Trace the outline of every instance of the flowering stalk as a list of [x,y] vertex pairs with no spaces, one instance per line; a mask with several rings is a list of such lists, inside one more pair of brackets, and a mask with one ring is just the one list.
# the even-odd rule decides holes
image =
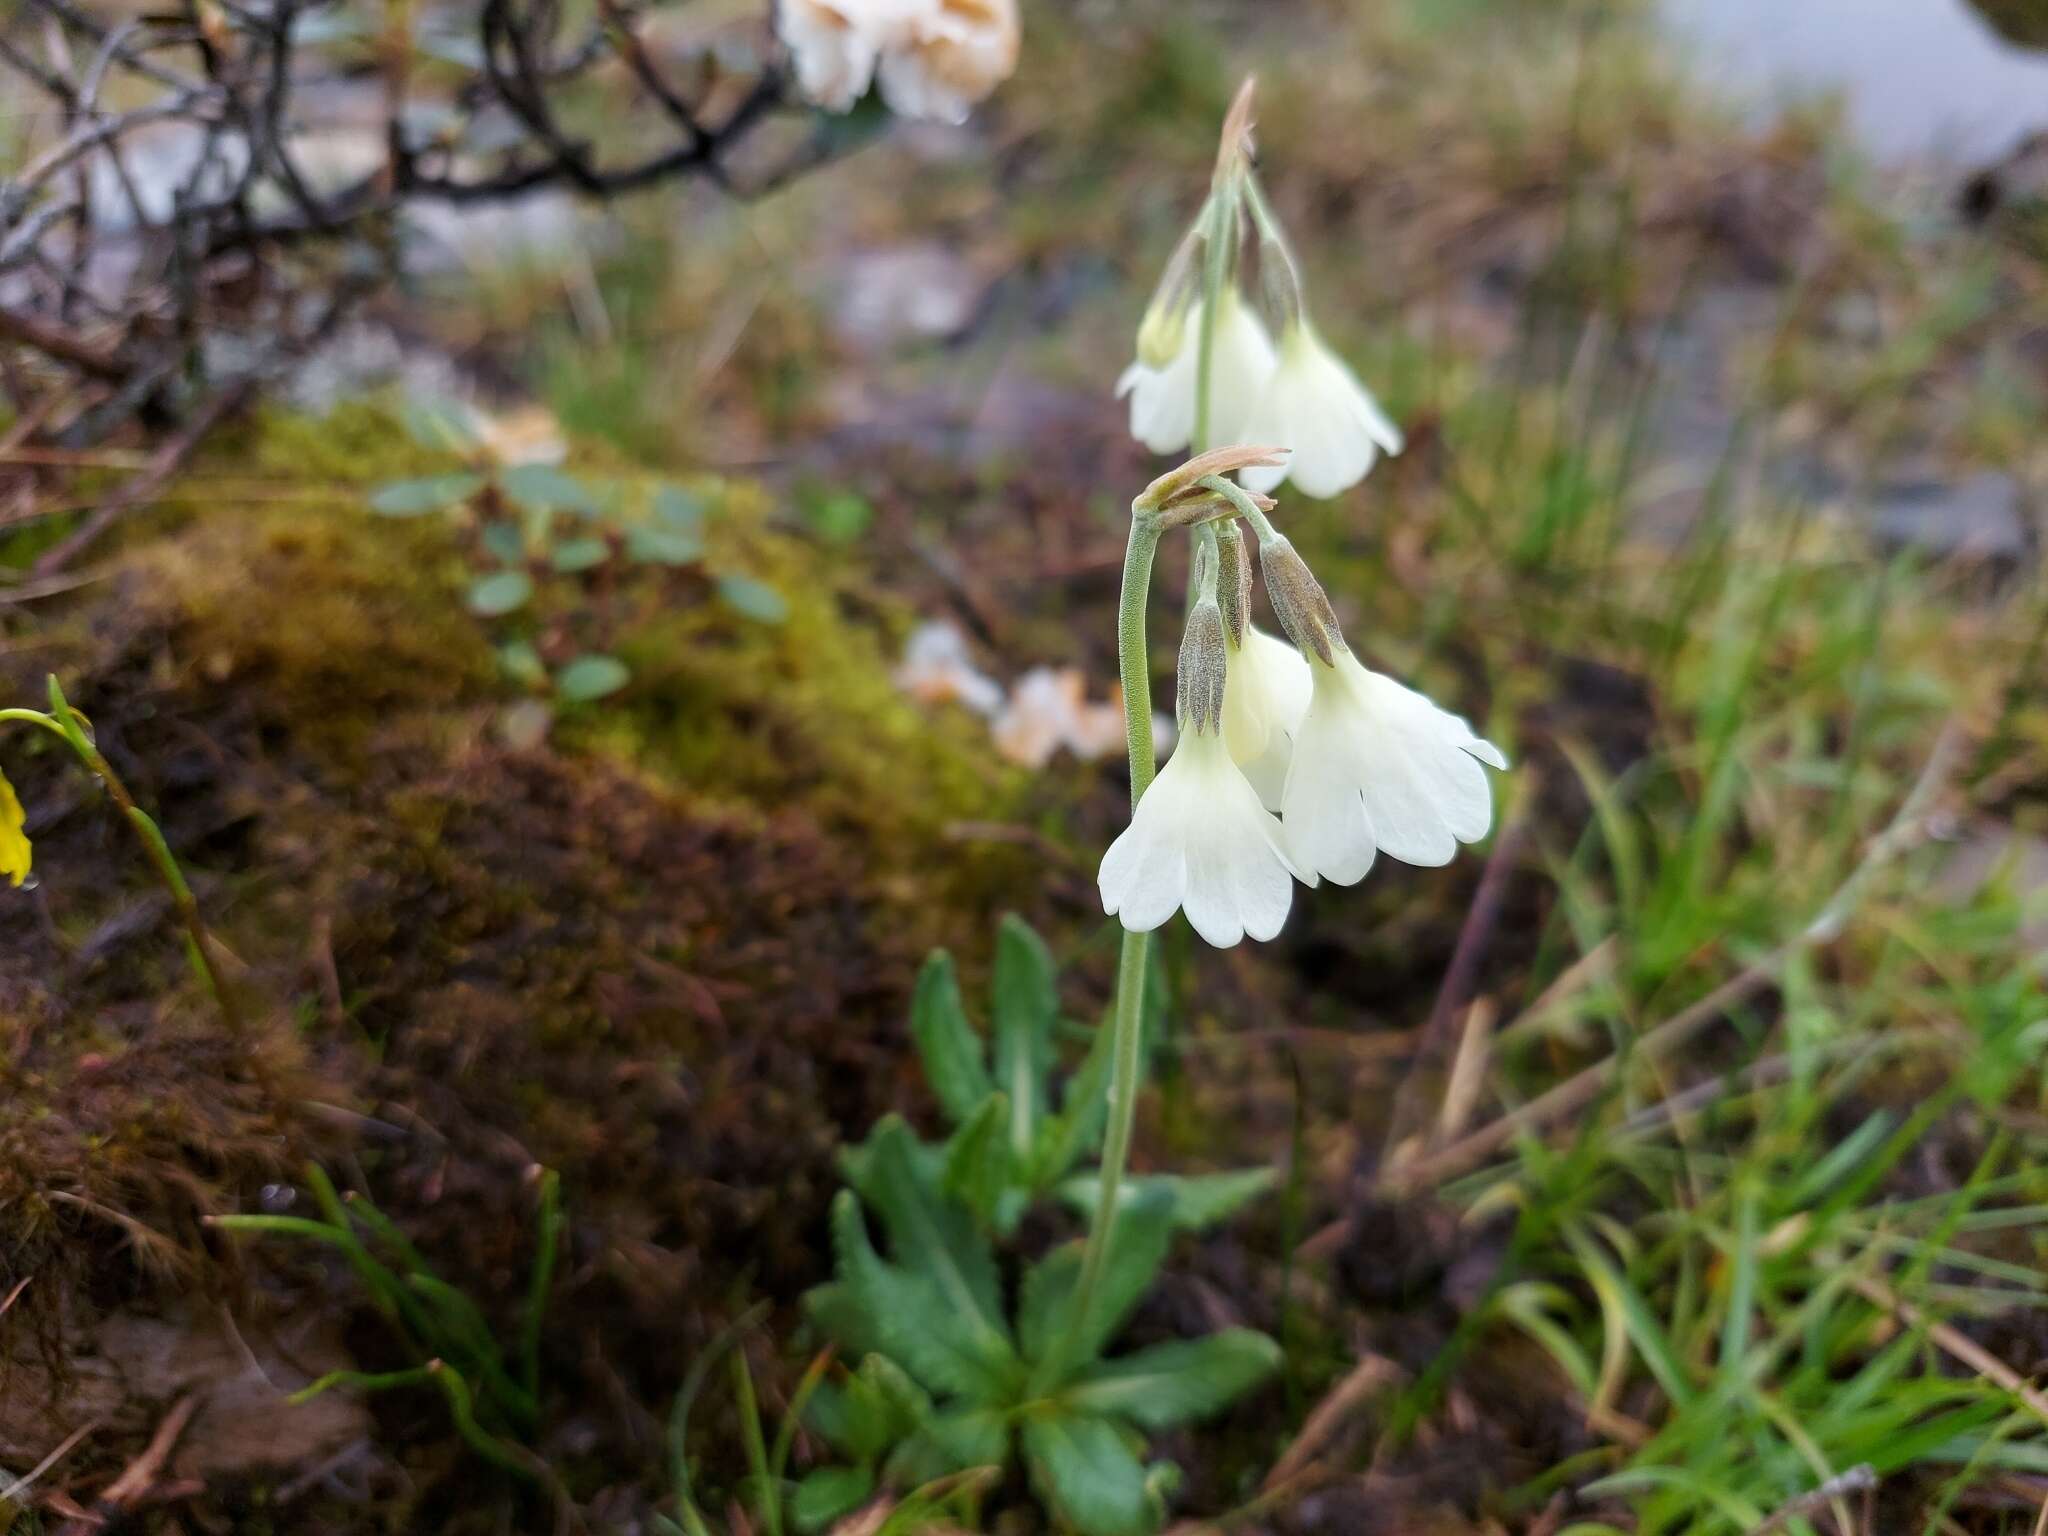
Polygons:
[[184,928],[187,959],[197,977],[211,993],[231,1031],[240,1032],[241,1017],[232,993],[222,984],[209,953],[210,940],[194,896],[156,822],[137,805],[122,779],[100,752],[70,707],[54,675],[49,678],[50,712],[19,708],[0,709],[0,723],[32,724],[58,735],[104,788],[139,839],[155,871],[170,894]]
[[[1077,1354],[1113,1237],[1123,1177],[1127,1166],[1142,1075],[1142,1007],[1150,933],[1124,930],[1112,1026],[1112,1061],[1106,1134],[1100,1167],[1098,1195],[1067,1330],[1048,1355],[1040,1371],[1047,1381],[1055,1380]],[[1119,601],[1118,648],[1133,809],[1155,777],[1156,759],[1153,735],[1146,619],[1152,568],[1160,533],[1154,513],[1134,506]]]

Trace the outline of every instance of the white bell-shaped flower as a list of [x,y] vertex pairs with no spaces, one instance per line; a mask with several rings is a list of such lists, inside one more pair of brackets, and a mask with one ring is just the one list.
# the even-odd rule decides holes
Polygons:
[[1285,331],[1270,382],[1242,422],[1238,440],[1284,446],[1292,450],[1284,465],[1248,468],[1240,474],[1241,483],[1251,490],[1270,492],[1285,480],[1306,496],[1332,498],[1358,482],[1371,469],[1381,451],[1398,455],[1404,444],[1403,435],[1348,366],[1329,349],[1306,318],[1298,318]]
[[885,47],[879,66],[880,88],[891,110],[903,117],[958,123],[1014,71],[1018,59],[1020,31],[1016,0],[932,0],[909,18],[901,41]]
[[1459,844],[1484,838],[1492,822],[1492,793],[1481,763],[1504,770],[1508,762],[1496,747],[1476,735],[1465,720],[1440,708],[1423,695],[1364,667],[1348,650],[1335,648],[1331,665],[1309,657],[1312,697],[1295,739],[1281,805],[1289,846],[1297,865],[1341,885],[1362,880],[1379,850],[1408,864],[1431,866],[1449,863]]
[[846,112],[866,93],[872,81],[881,50],[900,27],[901,0],[779,0],[775,7],[776,33],[789,53],[799,89],[807,100],[834,112]]
[[1268,811],[1279,811],[1295,734],[1307,710],[1313,685],[1308,664],[1295,647],[1251,625],[1247,625],[1243,645],[1232,652],[1223,709],[1223,732],[1232,756]]
[[1192,926],[1211,946],[1230,947],[1247,935],[1263,941],[1277,936],[1289,911],[1294,878],[1314,884],[1313,876],[1300,875],[1286,849],[1281,825],[1265,808],[1235,763],[1220,731],[1188,728],[1158,776],[1136,804],[1131,823],[1109,848],[1100,866],[1099,885],[1105,909],[1131,931],[1148,931],[1165,922],[1176,909],[1184,909]]
[[[1275,351],[1262,323],[1233,288],[1225,288],[1219,303],[1212,346],[1210,417],[1207,436],[1211,444],[1249,441],[1242,430],[1247,417],[1266,390],[1275,370]],[[1130,396],[1130,434],[1156,454],[1176,453],[1190,446],[1194,433],[1203,305],[1196,301],[1187,314],[1177,352],[1162,366],[1155,367],[1141,359],[1133,361],[1117,382],[1116,396]]]

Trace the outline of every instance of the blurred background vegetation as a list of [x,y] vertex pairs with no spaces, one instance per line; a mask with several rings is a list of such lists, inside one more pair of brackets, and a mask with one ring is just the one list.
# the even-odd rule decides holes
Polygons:
[[[1382,866],[1357,890],[1303,892],[1279,941],[1220,954],[1168,933],[1137,1167],[1274,1170],[1271,1194],[1176,1247],[1126,1337],[1140,1345],[1246,1324],[1282,1342],[1278,1378],[1217,1421],[1163,1434],[1187,1528],[1277,1531],[2037,1531],[2048,1496],[2044,1005],[2048,763],[2043,526],[2048,58],[2033,5],[1644,2],[1026,3],[1023,62],[967,127],[793,119],[807,175],[744,199],[702,177],[597,200],[551,185],[515,201],[398,211],[374,232],[390,268],[210,420],[204,403],[238,358],[188,353],[122,410],[16,347],[0,444],[0,649],[11,696],[32,703],[53,671],[182,861],[253,1023],[230,1033],[189,978],[170,907],[89,785],[25,736],[4,746],[36,846],[37,883],[0,901],[0,1450],[11,1530],[653,1530],[694,1502],[718,1530],[779,1530],[755,1419],[794,1479],[834,1454],[789,1414],[816,1350],[799,1298],[829,1277],[838,1156],[890,1112],[940,1125],[910,1042],[913,977],[939,944],[981,996],[1000,913],[1023,913],[1060,961],[1061,1053],[1078,1070],[1115,964],[1093,867],[1123,815],[1112,618],[1129,498],[1157,472],[1108,398],[1154,275],[1199,200],[1229,96],[1257,73],[1262,175],[1303,248],[1322,327],[1408,430],[1409,449],[1336,502],[1283,497],[1276,518],[1320,572],[1361,655],[1469,717],[1515,759],[1492,843],[1444,870]],[[371,1245],[230,1242],[210,1216],[306,1217]],[[1054,1529],[1016,1478],[968,1499],[987,1530]],[[683,6],[654,35],[686,62],[700,18],[759,31],[751,6]],[[340,163],[363,129],[347,96],[308,106]],[[463,1424],[427,1354],[498,1386]],[[20,166],[47,132],[9,91],[0,136]],[[599,76],[561,108],[592,133],[626,87]],[[331,1370],[404,1380],[284,1406]],[[1051,1208],[1021,1224],[1031,1253],[1078,1230]],[[964,1505],[935,1495],[894,1527],[947,1529]],[[25,8],[0,33],[43,58],[46,20]],[[464,1298],[408,1321],[396,1295]]]

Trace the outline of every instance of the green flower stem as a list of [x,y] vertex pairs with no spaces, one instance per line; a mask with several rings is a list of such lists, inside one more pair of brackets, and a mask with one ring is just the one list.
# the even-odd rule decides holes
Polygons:
[[231,1031],[239,1033],[243,1022],[234,996],[221,982],[211,958],[209,937],[192,892],[154,819],[138,807],[124,783],[82,728],[53,676],[50,680],[51,712],[14,708],[0,710],[0,723],[29,723],[48,729],[65,741],[89,772],[97,778],[135,832],[159,878],[171,895],[184,929],[188,962],[214,999]]
[[[1042,1388],[1049,1390],[1077,1361],[1088,1318],[1113,1239],[1124,1172],[1127,1166],[1142,1075],[1142,1009],[1150,934],[1124,931],[1113,1019],[1113,1049],[1108,1120],[1100,1172],[1099,1192],[1067,1328],[1044,1362]],[[1151,575],[1159,534],[1150,513],[1134,510],[1119,602],[1119,656],[1133,809],[1151,783],[1156,773],[1146,621]]]
[[1214,346],[1221,295],[1228,283],[1229,246],[1234,229],[1232,198],[1228,191],[1220,188],[1210,198],[1204,253],[1201,317],[1198,332],[1198,354],[1196,380],[1196,398],[1191,452],[1198,455],[1213,446],[1210,432]]
[[1277,532],[1266,515],[1245,489],[1226,476],[1208,475],[1200,478],[1195,484],[1221,495],[1251,526],[1255,535],[1262,541],[1276,537]]

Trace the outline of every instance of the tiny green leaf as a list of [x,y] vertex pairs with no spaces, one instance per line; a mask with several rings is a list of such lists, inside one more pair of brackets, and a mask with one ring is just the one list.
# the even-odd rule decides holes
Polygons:
[[586,484],[552,465],[528,464],[511,467],[501,473],[500,482],[506,496],[520,505],[536,511],[570,511],[587,514],[596,511],[595,496]]
[[370,510],[380,516],[399,518],[417,516],[447,508],[475,494],[484,484],[483,477],[472,473],[457,472],[443,475],[389,482],[377,488],[369,497]]
[[482,530],[479,541],[483,549],[502,564],[510,566],[523,563],[525,556],[525,544],[520,530],[510,522],[492,522]]
[[611,547],[605,539],[593,537],[568,539],[556,547],[552,559],[553,568],[560,573],[575,573],[588,570],[602,564],[611,555]]
[[623,687],[630,679],[630,670],[615,657],[601,654],[589,654],[578,657],[561,669],[555,680],[557,693],[566,701],[583,702],[605,697]]
[[841,491],[826,495],[808,503],[803,508],[806,519],[822,538],[834,544],[851,543],[865,533],[873,521],[874,513],[868,502],[852,492]]
[[754,578],[739,574],[729,574],[719,578],[718,587],[720,594],[728,604],[746,616],[765,623],[782,623],[788,616],[788,602],[775,588]]
[[705,516],[704,501],[694,493],[678,485],[666,484],[657,491],[654,498],[653,509],[656,519],[674,531],[695,535],[700,532]]
[[487,574],[476,579],[469,588],[465,602],[472,612],[482,616],[500,616],[514,611],[523,606],[533,595],[533,582],[524,570],[507,570]]
[[538,687],[546,682],[547,676],[545,665],[534,646],[527,640],[514,640],[500,647],[498,652],[500,663],[507,675],[515,681],[527,687]]
[[695,533],[673,528],[643,525],[631,528],[626,535],[626,550],[629,557],[638,563],[680,566],[693,564],[701,559],[703,552],[701,540]]
[[401,423],[414,441],[422,447],[441,452],[469,453],[480,445],[468,409],[457,401],[430,397],[422,397],[407,401],[401,413]]

